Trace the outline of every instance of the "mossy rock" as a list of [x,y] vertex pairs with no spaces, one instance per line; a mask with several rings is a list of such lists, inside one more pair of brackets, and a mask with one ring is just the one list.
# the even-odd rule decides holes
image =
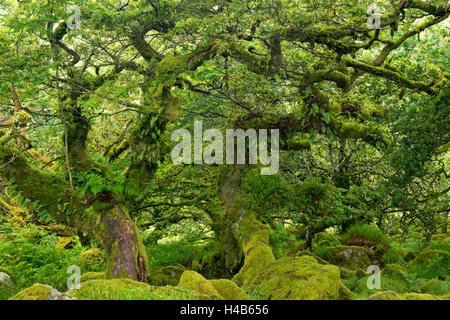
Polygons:
[[367,298],[367,300],[406,300],[405,298],[398,294],[394,292],[390,291],[386,291],[384,292],[379,292]]
[[410,293],[405,293],[401,295],[403,297],[407,300],[442,300],[442,298],[440,297],[429,294]]
[[352,294],[342,283],[340,279],[340,272],[338,267],[331,265],[325,265],[319,264],[317,260],[310,256],[305,255],[300,257],[286,257],[278,260],[272,263],[262,270],[252,281],[247,287],[247,289],[257,289],[263,300],[327,300],[348,299],[352,299]]
[[34,284],[34,285],[21,291],[14,296],[8,299],[11,300],[72,300],[72,298],[66,295],[62,294],[58,291],[50,286],[41,284]]
[[370,224],[357,224],[351,226],[345,233],[342,237],[342,243],[346,245],[353,246],[360,246],[377,247],[381,248],[382,247],[387,249],[390,245],[390,240],[376,225]]
[[163,286],[168,285],[173,286],[177,286],[181,277],[181,276],[186,269],[182,266],[159,266],[161,267],[156,267],[149,270],[148,277],[149,284],[156,286]]
[[93,248],[81,253],[79,258],[82,263],[86,265],[93,264],[102,264],[104,261],[104,257],[103,253],[100,249],[96,248]]
[[221,296],[226,300],[250,300],[250,297],[240,288],[233,282],[229,280],[225,279],[218,279],[214,280],[209,280],[209,281],[214,287]]
[[353,270],[365,269],[371,264],[369,256],[369,251],[367,248],[356,246],[338,246],[336,247],[328,247],[327,250],[329,252],[329,256],[328,261],[333,264],[342,267]]
[[208,300],[222,300],[224,299],[219,293],[213,284],[198,273],[194,271],[185,271],[182,275],[179,282],[179,287],[180,287],[192,290],[204,296]]
[[2,288],[4,286],[12,286],[13,284],[13,283],[9,274],[2,272],[0,272],[0,288]]
[[151,286],[145,283],[123,278],[124,279],[104,279],[90,280],[82,283],[80,289],[72,290],[67,294],[79,300],[197,300],[201,299],[201,296],[191,290],[171,286],[157,287]]
[[80,282],[85,282],[91,280],[106,279],[106,273],[104,272],[88,272],[83,274],[82,274],[80,278]]
[[386,291],[384,292],[379,292],[374,295],[370,296],[367,300],[443,300],[443,298],[435,296],[430,294],[410,293],[408,293],[398,294],[392,291]]
[[298,256],[303,256],[305,255],[314,257],[320,264],[329,264],[329,262],[328,262],[320,257],[319,257],[315,255],[311,252],[308,250],[301,250],[295,255]]

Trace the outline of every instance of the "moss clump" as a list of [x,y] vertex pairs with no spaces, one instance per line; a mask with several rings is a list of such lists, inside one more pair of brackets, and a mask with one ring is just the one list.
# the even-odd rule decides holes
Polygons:
[[93,264],[101,264],[104,262],[104,258],[103,253],[100,249],[96,248],[93,248],[81,253],[79,258],[82,263],[86,265]]
[[192,271],[185,271],[180,278],[179,287],[192,290],[198,293],[208,300],[222,300],[224,299],[219,293],[212,283],[204,278],[204,277],[196,272]]
[[343,243],[347,245],[369,246],[369,247],[381,245],[385,247],[390,247],[390,240],[377,226],[369,224],[357,224],[351,226],[345,233],[342,237]]
[[394,292],[388,291],[384,291],[386,292],[379,292],[367,298],[367,300],[406,300],[405,298],[398,294]]
[[91,280],[106,279],[106,275],[105,272],[88,272],[83,274],[82,274],[80,278],[80,282],[85,282]]
[[349,299],[351,295],[348,290],[345,290],[340,279],[340,272],[338,267],[331,265],[321,265],[312,256],[303,256],[299,257],[285,257],[271,264],[262,270],[252,282],[248,284],[248,288],[256,288],[264,300],[326,300]]
[[201,299],[199,295],[193,291],[181,288],[167,286],[165,287],[154,287],[147,284],[129,279],[103,279],[101,280],[91,280],[82,283],[81,288],[70,291],[69,295],[80,300],[196,300]]
[[33,286],[25,289],[18,293],[12,297],[8,300],[71,300],[71,298],[65,295],[63,295],[55,289],[50,286],[41,284],[34,284]]
[[38,284],[34,284],[33,286],[25,289],[21,291],[14,296],[9,299],[10,300],[47,300],[47,298],[51,291],[51,287],[47,285]]
[[163,266],[157,267],[150,269],[148,275],[148,280],[151,285],[159,286],[163,286],[168,285],[174,286],[178,285],[181,276],[186,269],[182,266]]
[[250,300],[250,297],[240,288],[233,282],[229,280],[225,279],[219,279],[217,280],[211,280],[209,281],[223,298],[226,300]]
[[370,265],[369,253],[367,249],[363,247],[353,246],[338,246],[336,247],[330,247],[326,248],[329,254],[328,261],[333,264],[352,270],[365,269]]

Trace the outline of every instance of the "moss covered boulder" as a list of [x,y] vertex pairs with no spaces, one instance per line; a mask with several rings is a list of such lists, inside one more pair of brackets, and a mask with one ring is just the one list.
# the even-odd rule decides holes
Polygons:
[[250,297],[240,288],[233,282],[229,280],[225,279],[219,279],[215,280],[209,280],[209,281],[214,287],[221,296],[226,300],[250,300]]
[[64,294],[62,294],[58,291],[50,286],[41,284],[34,284],[33,286],[25,289],[21,291],[14,296],[8,300],[73,300],[73,298]]
[[247,284],[246,289],[258,291],[262,299],[267,300],[327,300],[348,299],[352,299],[352,294],[342,283],[340,277],[340,272],[338,266],[319,264],[317,260],[310,256],[305,255],[300,257],[287,257],[280,259],[264,268],[251,282]]
[[370,253],[368,249],[363,247],[355,246],[338,246],[336,247],[327,247],[326,249],[327,253],[326,260],[332,264],[345,268],[353,270],[363,269],[364,271],[371,263],[370,259],[369,257]]
[[185,271],[182,275],[179,282],[179,287],[187,289],[192,290],[203,296],[206,300],[222,300],[224,299],[219,293],[213,284],[198,273],[194,271]]
[[142,282],[138,282],[133,280],[123,278],[125,279],[104,279],[90,280],[82,283],[80,289],[73,289],[67,294],[79,300],[198,300],[202,298],[199,294],[191,290],[182,288],[168,286],[160,287],[154,287]]
[[13,283],[11,279],[11,274],[8,269],[4,268],[0,266],[0,288],[2,288],[4,286],[11,286]]
[[410,293],[398,294],[394,292],[390,291],[387,291],[383,292],[379,292],[366,299],[369,300],[444,300],[440,297],[439,297],[428,294]]
[[163,266],[159,267],[155,267],[148,271],[148,278],[149,284],[156,286],[162,286],[169,285],[174,286],[178,285],[181,276],[186,269],[182,266]]
[[383,248],[387,249],[390,245],[390,241],[388,237],[375,225],[371,224],[355,224],[348,228],[342,237],[342,243],[346,245],[353,246],[362,246]]

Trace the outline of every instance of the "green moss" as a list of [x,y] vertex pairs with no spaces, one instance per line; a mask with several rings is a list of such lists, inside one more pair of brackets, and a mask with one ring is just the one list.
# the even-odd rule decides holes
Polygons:
[[14,296],[9,299],[10,300],[47,300],[48,297],[51,292],[52,287],[47,285],[39,284],[34,284],[33,286],[25,289],[21,291]]
[[91,280],[105,279],[106,277],[106,276],[105,272],[88,272],[81,275],[80,282],[85,282]]
[[387,292],[380,292],[368,298],[368,300],[444,300],[440,297],[439,297],[428,294],[410,293],[398,294],[394,292],[390,291],[385,291]]
[[205,297],[205,299],[212,300],[223,300],[223,297],[219,293],[212,283],[207,280],[202,276],[196,272],[192,271],[185,271],[180,278],[179,287],[192,290],[196,292]]
[[216,280],[211,280],[209,281],[214,287],[221,296],[226,300],[250,300],[250,297],[240,288],[233,282],[229,280],[225,279],[220,279]]
[[69,295],[80,300],[197,300],[201,298],[197,293],[181,288],[167,286],[165,287],[153,287],[141,282],[134,281],[130,279],[114,279],[104,280],[91,280],[82,283],[81,288],[70,291]]
[[390,291],[386,291],[384,292],[379,292],[367,298],[367,300],[406,300],[405,298],[398,294],[394,292]]
[[162,286],[169,285],[174,286],[178,285],[181,276],[186,269],[182,266],[159,266],[161,267],[156,267],[149,270],[148,276],[148,280],[151,285],[158,286]]
[[390,241],[388,237],[376,226],[372,224],[357,224],[352,226],[343,234],[342,239],[343,243],[347,245],[361,245],[374,246],[382,244],[386,247],[390,247]]
[[79,261],[86,265],[95,264],[102,264],[104,261],[104,257],[103,253],[100,249],[96,248],[92,248],[80,254]]
[[239,226],[238,228],[240,240],[245,257],[244,264],[239,273],[234,276],[233,279],[238,285],[244,288],[257,277],[260,271],[269,264],[275,261],[275,258],[269,244],[269,228],[257,220],[254,214],[251,213],[246,215],[238,222]]
[[263,299],[272,300],[326,300],[349,299],[351,295],[349,291],[344,288],[340,278],[340,272],[338,267],[331,265],[321,265],[312,256],[302,256],[300,257],[287,257],[280,259],[264,268],[252,282],[247,284],[247,289],[257,288]]

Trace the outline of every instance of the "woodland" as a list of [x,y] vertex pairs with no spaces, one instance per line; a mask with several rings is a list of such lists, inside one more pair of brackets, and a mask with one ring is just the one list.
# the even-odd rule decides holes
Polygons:
[[[443,0],[21,0],[0,0],[0,300],[449,300],[450,237],[448,233],[450,154],[450,1]],[[260,174],[266,164],[259,154],[257,163],[174,163],[174,132],[180,128],[193,135],[195,122],[224,136],[227,129],[279,131],[278,142],[269,133],[267,146],[277,143],[279,167],[275,174]],[[211,146],[211,138],[200,140],[204,150]],[[244,153],[252,148],[244,142]]]

